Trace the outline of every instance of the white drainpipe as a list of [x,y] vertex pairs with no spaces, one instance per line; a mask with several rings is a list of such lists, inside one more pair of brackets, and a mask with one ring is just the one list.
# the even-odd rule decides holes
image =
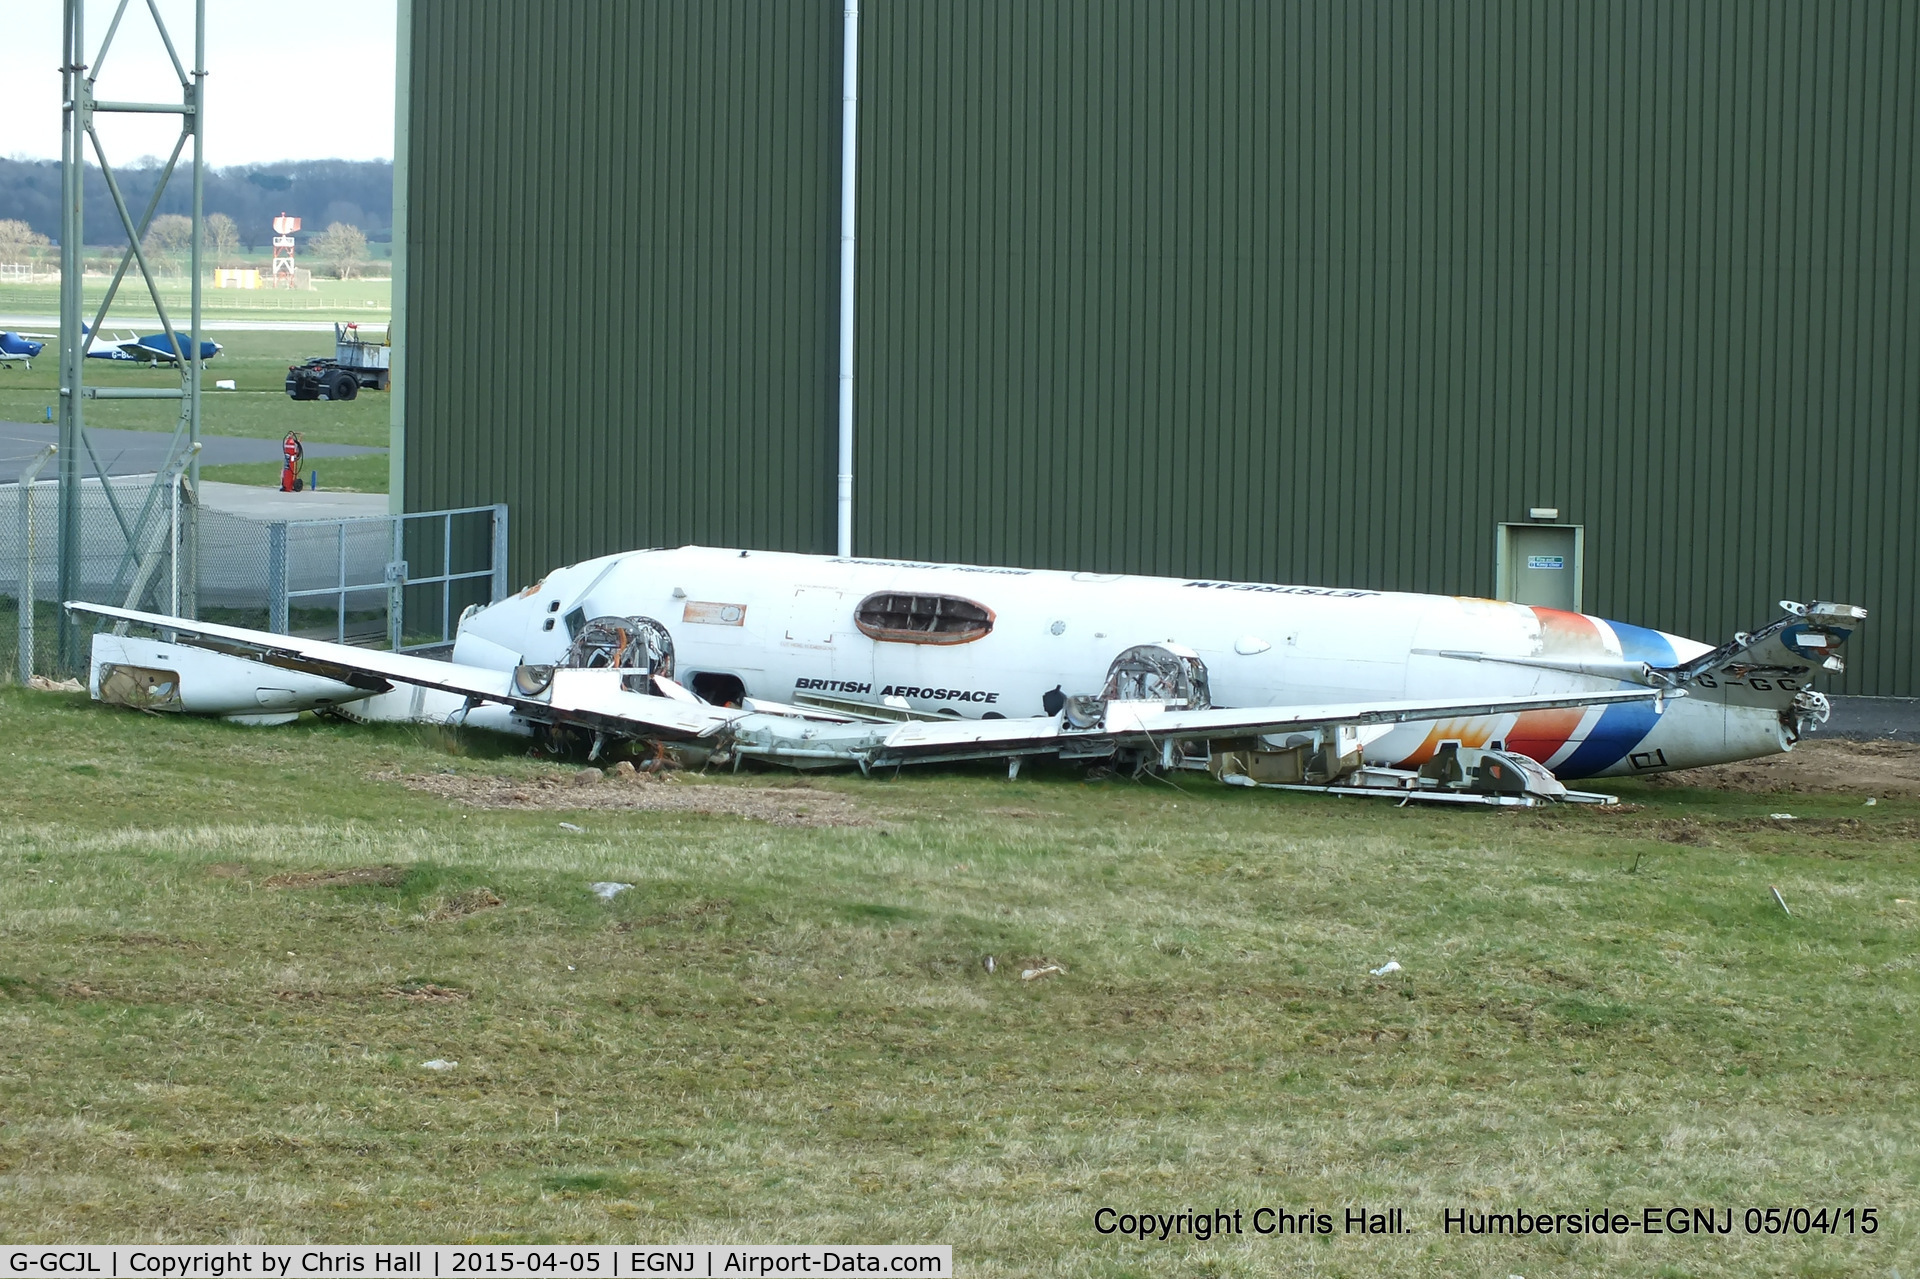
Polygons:
[[837,554],[843,558],[853,555],[855,224],[856,212],[856,163],[858,0],[845,0],[844,23],[843,120],[841,159],[841,228],[837,508]]

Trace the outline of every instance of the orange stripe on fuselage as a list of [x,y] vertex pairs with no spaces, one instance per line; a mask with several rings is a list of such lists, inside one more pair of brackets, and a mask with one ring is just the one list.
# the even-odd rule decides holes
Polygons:
[[1517,716],[1515,727],[1508,734],[1506,740],[1508,748],[1544,764],[1565,746],[1586,716],[1586,708],[1577,707],[1524,712]]
[[1542,646],[1540,656],[1586,656],[1606,654],[1607,650],[1602,635],[1592,619],[1582,614],[1538,606],[1530,606],[1541,625]]
[[[1504,738],[1507,748],[1528,756],[1544,764],[1565,746],[1579,727],[1586,713],[1583,707],[1519,713]],[[1530,605],[1541,627],[1540,656],[1555,657],[1611,656],[1604,637],[1592,618],[1579,613]],[[1495,738],[1505,717],[1439,720],[1418,748],[1394,765],[1401,768],[1417,768],[1432,758],[1443,741],[1456,741],[1468,748],[1483,748]]]
[[[1537,606],[1531,606],[1541,625],[1541,657],[1616,657],[1595,620],[1583,614]],[[1507,739],[1508,747],[1544,764],[1563,748],[1578,729],[1586,714],[1582,707],[1523,713]]]
[[[1521,712],[1503,738],[1507,748],[1544,763],[1565,746],[1586,715],[1584,707]],[[1468,748],[1485,748],[1495,737],[1503,716],[1438,721],[1417,749],[1393,766],[1400,768],[1417,768],[1430,760],[1442,742],[1455,741]]]
[[1417,749],[1393,766],[1400,768],[1417,768],[1431,759],[1442,742],[1454,741],[1471,748],[1483,748],[1493,736],[1498,719],[1481,718],[1438,720]]

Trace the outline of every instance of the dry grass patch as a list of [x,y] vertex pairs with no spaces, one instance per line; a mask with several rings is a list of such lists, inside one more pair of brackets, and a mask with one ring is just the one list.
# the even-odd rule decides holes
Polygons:
[[457,919],[502,906],[504,901],[490,889],[485,887],[476,887],[450,897],[428,914],[427,918],[433,922]]
[[699,900],[682,909],[648,915],[641,918],[621,921],[615,925],[616,931],[624,932],[647,928],[656,928],[671,924],[725,916],[734,909],[731,900]]
[[284,872],[271,876],[264,881],[264,886],[273,889],[306,889],[363,886],[393,887],[403,883],[408,872],[399,866],[381,865],[317,871]]
[[733,816],[788,827],[853,827],[870,825],[881,811],[833,791],[791,785],[775,786],[745,784],[716,780],[693,782],[667,775],[645,773],[580,780],[580,775],[549,775],[531,779],[463,773],[412,773],[383,776],[382,780],[398,780],[410,789],[430,793],[466,807],[478,809],[682,813]]
[[[1433,811],[1237,791],[1196,779],[1136,784],[1056,769],[926,771],[893,781],[780,786],[770,777],[572,783],[516,744],[450,756],[435,737],[322,724],[264,731],[99,712],[81,699],[0,692],[0,752],[15,752],[0,810],[0,1234],[23,1240],[147,1239],[941,1240],[969,1275],[1120,1279],[1293,1275],[1737,1277],[1907,1274],[1920,1242],[1919,800],[1613,785],[1642,813]],[[1851,1238],[1465,1239],[1440,1232],[1445,1211],[1800,1203],[1878,1207],[1880,1232]],[[1094,1231],[1095,1209],[1404,1206],[1407,1236],[1124,1241]],[[843,826],[691,818],[731,792],[821,813],[837,801],[888,822]],[[255,892],[276,872],[320,886],[341,869],[407,870],[393,887]],[[435,792],[449,768],[531,797],[486,807]],[[560,812],[600,796],[689,796],[700,808],[606,807],[560,831]],[[133,780],[73,800],[78,760],[108,760]],[[610,901],[587,890],[602,879],[633,885]]]
[[398,998],[417,1003],[449,1003],[467,1000],[471,996],[466,992],[433,983],[407,983],[402,985],[388,988],[384,993],[389,997]]
[[130,949],[160,948],[181,951],[192,951],[200,948],[180,938],[144,932],[102,934],[93,940],[98,944],[113,945]]

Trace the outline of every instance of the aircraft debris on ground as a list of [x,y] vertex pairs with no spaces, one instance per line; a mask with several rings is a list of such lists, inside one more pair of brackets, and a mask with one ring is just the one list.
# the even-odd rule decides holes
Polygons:
[[581,744],[595,758],[619,741],[652,743],[708,765],[761,761],[805,768],[896,769],[910,764],[999,759],[1013,777],[1027,758],[1050,758],[1147,771],[1203,769],[1227,784],[1449,803],[1612,802],[1609,796],[1567,790],[1566,780],[1662,772],[1783,752],[1827,717],[1827,700],[1810,686],[1816,674],[1844,669],[1838,651],[1866,614],[1852,605],[1782,603],[1787,616],[1720,646],[1577,613],[1479,599],[1191,579],[1148,578],[684,547],[611,556],[558,570],[517,595],[463,616],[450,662],[86,603],[67,606],[115,625],[95,636],[90,687],[100,701],[272,723],[311,709],[359,720],[463,724]]

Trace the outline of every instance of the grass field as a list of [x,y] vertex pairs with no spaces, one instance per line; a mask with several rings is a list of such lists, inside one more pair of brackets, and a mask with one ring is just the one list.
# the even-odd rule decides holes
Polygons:
[[[308,442],[386,447],[389,443],[391,402],[389,394],[368,390],[350,402],[295,402],[284,393],[287,366],[309,356],[332,353],[332,336],[325,334],[266,332],[219,333],[224,351],[208,364],[202,412],[204,435],[281,438],[290,430],[300,430]],[[58,359],[41,358],[29,370],[0,364],[0,420],[41,421],[51,407],[57,417]],[[85,411],[88,426],[121,429],[171,431],[177,420],[177,401],[89,401]],[[325,486],[369,492],[388,491],[388,462],[385,454],[317,460]],[[87,371],[90,386],[178,386],[178,374],[171,369],[90,360]],[[278,484],[277,464],[203,467],[203,478],[237,483]],[[234,379],[236,391],[215,390],[215,379]]]
[[[345,457],[309,458],[302,468],[303,476],[318,469],[321,489],[369,493],[388,492],[390,475],[388,455],[381,453]],[[277,463],[245,463],[201,468],[204,480],[272,487],[278,487],[282,467]],[[308,434],[308,442],[315,442],[314,435]],[[319,405],[323,413],[328,406]]]
[[[384,323],[391,311],[391,280],[383,278],[342,281],[316,278],[311,289],[222,290],[208,286],[203,289],[203,316],[207,319],[272,319],[355,320]],[[0,315],[58,315],[59,283],[0,283]],[[152,319],[157,314],[135,267],[121,287],[106,327],[112,329],[115,316],[124,316],[119,325]],[[161,297],[175,323],[184,323],[190,304],[190,287],[185,277],[162,277]],[[90,319],[111,280],[106,275],[87,277],[83,289]]]
[[[284,380],[288,366],[310,357],[333,353],[333,339],[329,333],[225,331],[212,334],[224,350],[207,365],[202,412],[203,434],[280,439],[290,430],[301,430],[308,442],[386,447],[389,443],[391,402],[387,393],[368,391],[348,403],[296,402],[285,396]],[[390,294],[389,281],[326,281],[316,293],[278,293],[287,306],[303,303],[298,319],[386,321]],[[0,364],[0,420],[42,421],[50,408],[57,417],[58,360],[56,344],[28,369]],[[177,402],[90,401],[85,408],[87,425],[106,428],[172,431],[178,416]],[[381,456],[320,460],[324,486],[372,493],[388,491],[387,459]],[[85,370],[90,386],[177,387],[176,370],[92,359]],[[0,284],[0,314],[53,312],[58,309],[56,286]],[[278,484],[277,464],[203,468],[203,478],[237,483]],[[257,311],[239,309],[209,290],[208,318],[270,318]],[[213,383],[224,378],[237,382],[235,391],[216,390]],[[229,297],[274,298],[272,291],[242,294],[229,291]],[[143,327],[110,323],[108,327],[124,334]],[[376,301],[379,308],[359,311],[358,302]],[[184,315],[185,288],[177,300]],[[101,282],[89,280],[89,289],[97,290]]]
[[[781,774],[541,789],[557,766],[491,740],[311,723],[264,731],[107,710],[78,697],[0,689],[8,769],[0,837],[0,1233],[11,1239],[948,1241],[965,1275],[1879,1275],[1920,1273],[1916,1228],[1917,802],[1627,789],[1634,811],[1435,812],[1047,771],[1012,782],[984,770],[800,782]],[[1667,1207],[1877,1207],[1873,1236],[1464,1239],[1441,1234],[1442,1212]],[[1093,1230],[1100,1209],[1318,1208],[1335,1214],[1334,1236],[1128,1242]],[[503,775],[527,803],[472,808],[392,779],[400,774],[452,789]],[[1349,1204],[1406,1208],[1410,1234],[1349,1238],[1337,1223]],[[598,807],[620,786],[676,801],[669,812]],[[636,885],[608,903],[587,891],[599,879]]]

